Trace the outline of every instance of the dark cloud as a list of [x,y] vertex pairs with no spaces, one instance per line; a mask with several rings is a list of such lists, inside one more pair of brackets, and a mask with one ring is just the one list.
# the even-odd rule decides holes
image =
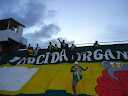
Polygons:
[[[48,46],[48,45],[50,41],[53,45],[57,44],[60,48],[61,45],[59,41],[58,42],[58,38],[55,39],[53,39],[46,41],[48,42],[46,42],[43,44]],[[67,43],[70,47],[71,45],[72,44],[76,42],[74,41],[68,41],[66,38],[60,37],[59,38],[62,42],[64,39],[66,44]]]
[[[16,20],[22,24],[26,26],[26,30],[29,29],[31,29],[36,26],[36,29],[38,26],[41,27],[40,29],[34,32],[35,31],[31,30],[32,31],[24,35],[28,40],[28,44],[29,42],[32,46],[36,46],[36,44],[38,44],[43,48],[44,48],[48,45],[50,41],[54,44],[56,43],[59,44],[58,40],[56,39],[52,39],[52,36],[56,35],[60,32],[60,28],[55,24],[54,23],[50,24],[49,22],[51,21],[55,22],[56,20],[55,16],[56,18],[57,12],[54,10],[48,10],[46,4],[46,0],[0,0],[0,19],[11,18],[12,18]],[[69,45],[75,41],[68,41],[65,39],[66,41]],[[47,25],[46,23],[47,20]]]
[[[49,42],[52,42],[53,45],[57,44],[60,48],[60,41],[59,43],[58,38],[56,38],[50,39],[53,35],[57,35],[58,33],[59,31],[60,33],[60,29],[57,25],[53,24],[49,24],[47,25],[43,25],[40,29],[39,31],[35,31],[34,33],[29,33],[25,35],[26,39],[27,37],[29,41],[27,41],[31,44],[33,44],[31,45],[35,47],[37,43],[38,44],[39,44],[41,48],[47,48],[47,47],[49,44]],[[70,46],[72,46],[70,45],[76,41],[68,41],[66,38],[60,37],[59,38],[61,41],[64,40],[65,40],[65,44],[66,43]]]
[[28,39],[32,39],[33,40],[34,38],[35,41],[38,40],[50,38],[53,36],[51,35],[59,34],[57,33],[61,30],[60,29],[57,25],[53,24],[48,24],[50,25],[43,25],[40,30],[35,32],[36,33],[29,33],[24,36],[28,38]]
[[[38,40],[34,41],[34,44],[33,41],[34,40],[29,41],[31,42],[29,43],[34,45],[31,46],[35,47],[37,43],[38,44],[39,44],[40,47],[44,49],[47,49],[50,41],[51,43],[52,41],[52,45],[53,45],[57,44],[59,48],[61,46],[60,41],[59,43],[58,38],[54,38],[55,39],[46,40],[48,41],[44,40]],[[69,46],[70,48],[71,44],[73,44],[76,42],[74,41],[68,41],[67,39],[60,37],[59,38],[61,41],[64,40],[65,40],[65,44],[66,42]]]
[[[0,0],[0,18],[13,18],[18,21],[24,25],[28,27],[35,25],[37,23],[42,22],[45,20],[46,10],[47,12],[46,7],[44,3],[41,3],[45,0],[36,0],[37,1],[33,0]],[[39,1],[43,1],[41,2]]]
[[57,13],[55,10],[49,10],[48,13],[48,17],[51,17],[49,18],[54,17],[55,17]]

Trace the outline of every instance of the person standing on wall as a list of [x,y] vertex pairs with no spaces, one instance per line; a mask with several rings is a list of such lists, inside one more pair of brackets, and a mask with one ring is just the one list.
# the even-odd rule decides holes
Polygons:
[[57,45],[56,43],[54,48],[55,50],[59,48]]
[[32,46],[28,51],[28,56],[30,57],[34,56],[34,50]]
[[93,46],[93,47],[98,48],[101,46],[99,45],[98,41],[95,41],[94,45]]
[[49,42],[48,49],[49,50],[55,49],[54,48],[54,47],[51,42]]
[[64,39],[62,43],[58,37],[59,42],[61,43],[61,47],[62,49],[66,48],[66,44]]
[[73,57],[72,58],[74,62],[76,61],[77,57],[76,51],[76,47],[73,43],[71,47],[70,46],[71,54]]
[[75,95],[76,96],[77,96],[76,90],[75,86],[76,88],[77,84],[82,78],[81,70],[86,71],[87,71],[88,67],[87,66],[85,70],[83,67],[79,66],[78,67],[78,62],[75,62],[74,65],[76,66],[72,66],[71,71],[72,73],[73,71],[73,82],[72,80],[73,91]]
[[37,43],[37,45],[34,51],[35,51],[34,54],[34,56],[37,56],[40,49],[41,49],[38,45]]
[[27,50],[32,49],[30,48],[32,47],[30,43],[27,48]]

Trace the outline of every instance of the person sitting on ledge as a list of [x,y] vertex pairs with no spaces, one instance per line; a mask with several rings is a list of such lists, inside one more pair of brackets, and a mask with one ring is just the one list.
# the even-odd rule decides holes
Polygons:
[[93,47],[98,48],[101,46],[98,44],[98,40],[97,42],[96,40],[93,46]]

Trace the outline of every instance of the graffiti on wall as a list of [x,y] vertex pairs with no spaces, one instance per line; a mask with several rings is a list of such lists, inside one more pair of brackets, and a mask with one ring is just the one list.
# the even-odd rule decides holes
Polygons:
[[102,64],[103,67],[108,68],[103,71],[103,76],[99,77],[97,80],[98,86],[96,88],[97,93],[102,96],[102,95],[105,96],[128,96],[128,82],[127,84],[128,80],[128,64],[126,63],[111,62],[107,61],[103,61]]
[[[21,56],[23,57],[16,56],[14,57],[10,60],[8,60],[12,63],[21,64],[47,64],[52,63],[50,64],[55,64],[59,62],[59,63],[63,62],[67,62],[71,60],[69,59],[72,59],[70,53],[66,52],[66,50],[64,49],[59,52],[49,52],[42,54],[41,54],[36,57],[25,57]],[[79,52],[75,53],[77,54],[77,61],[82,62],[88,62],[103,61],[108,60],[106,61],[111,60],[109,61],[114,60],[119,60],[117,61],[123,60],[127,61],[128,59],[128,55],[127,51],[115,51],[108,49],[103,51],[102,49],[97,49],[93,51],[90,51]]]

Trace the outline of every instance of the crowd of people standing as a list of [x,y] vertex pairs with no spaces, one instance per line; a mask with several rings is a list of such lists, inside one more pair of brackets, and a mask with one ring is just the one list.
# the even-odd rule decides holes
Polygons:
[[[70,48],[66,42],[65,44],[65,40],[62,41],[58,38],[59,43],[60,41],[61,47],[59,48],[57,44],[54,45],[56,46],[52,45],[52,42],[49,42],[48,49],[47,47],[46,52],[49,51],[53,51],[58,49],[62,49],[66,49],[66,53],[68,51],[69,54],[70,52],[70,56],[73,60],[75,60],[77,55],[76,54],[76,47],[73,43]],[[38,56],[39,52],[40,48],[41,49],[37,43],[37,47],[36,45],[35,50],[31,45],[30,43],[27,48],[27,56],[30,57],[34,56]],[[73,57],[71,57],[71,56],[72,56]]]
[[[53,42],[49,42],[49,44],[46,50],[46,52],[49,51],[54,51],[58,49],[62,49],[66,49],[66,53],[67,51],[70,55],[71,56],[67,56],[74,61],[76,61],[77,56],[76,51],[77,53],[77,49],[75,45],[73,43],[70,48],[66,42],[65,44],[65,40],[61,41],[58,37],[58,40],[61,45],[61,47],[59,48],[57,44],[55,44],[55,46],[51,43]],[[27,56],[31,57],[34,56],[38,56],[39,52],[40,48],[41,49],[38,44],[36,45],[35,50],[31,45],[30,43],[27,48]],[[98,40],[97,42],[96,40],[93,46],[93,47],[98,48],[101,46],[98,44]]]

